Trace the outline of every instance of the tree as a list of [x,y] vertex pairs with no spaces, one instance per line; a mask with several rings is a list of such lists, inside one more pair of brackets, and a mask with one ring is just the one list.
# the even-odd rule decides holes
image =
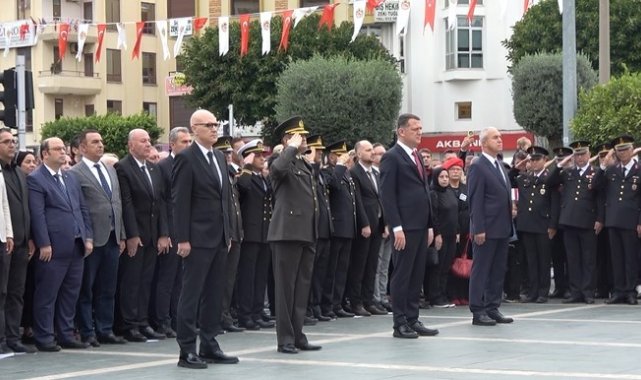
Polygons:
[[[515,24],[512,36],[503,42],[508,51],[507,57],[514,67],[524,56],[544,52],[562,52],[562,18],[558,10],[557,0],[544,0],[531,7],[522,19]],[[625,72],[626,68],[632,71],[641,71],[641,57],[638,53],[641,49],[641,40],[630,36],[636,36],[641,28],[641,0],[610,0],[611,48],[611,68],[613,76]],[[582,0],[576,2],[576,41],[577,51],[584,53],[592,63],[594,69],[599,69],[599,0]]]
[[353,144],[358,140],[366,138],[374,142],[391,143],[394,123],[398,115],[402,98],[402,82],[399,74],[394,65],[384,60],[351,60],[344,57],[325,58],[320,56],[316,56],[309,60],[292,63],[282,74],[277,82],[276,115],[277,120],[284,120],[294,115],[302,115],[306,125],[311,131],[322,135],[326,144],[334,141],[344,139]]
[[573,120],[572,127],[576,138],[585,139],[594,143],[605,143],[622,134],[628,134],[634,136],[636,141],[641,141],[641,73],[624,74],[620,78],[615,78],[606,84],[595,87],[590,91],[585,92],[580,95],[580,106],[576,116]]
[[218,35],[218,28],[207,28],[204,33],[191,39],[186,45],[180,59],[186,75],[186,82],[194,88],[189,98],[192,105],[208,109],[221,118],[227,114],[227,106],[234,103],[234,118],[242,124],[253,124],[257,121],[262,121],[270,127],[275,125],[274,113],[276,90],[276,81],[285,68],[292,62],[311,58],[315,53],[326,57],[340,55],[361,59],[370,59],[381,58],[393,62],[394,60],[376,38],[371,36],[358,36],[354,42],[350,43],[353,30],[353,23],[345,22],[329,31],[325,28],[318,29],[320,16],[316,14],[304,18],[291,32],[288,51],[278,51],[282,28],[281,17],[273,17],[271,25],[271,52],[265,55],[261,54],[262,39],[259,21],[252,21],[250,25],[250,35],[249,52],[245,57],[239,57],[240,45],[240,28],[238,23],[231,23],[229,32],[230,38],[229,52],[224,56],[219,56]]
[[155,118],[145,113],[124,117],[113,113],[105,115],[95,115],[87,117],[70,118],[64,117],[57,120],[45,123],[41,131],[42,138],[58,137],[67,143],[84,130],[89,129],[95,129],[100,133],[103,140],[105,152],[110,152],[122,157],[128,153],[127,147],[128,135],[132,129],[140,128],[146,130],[154,142],[159,137],[162,131],[157,125]]
[[[513,69],[512,89],[514,105],[514,115],[516,120],[524,129],[537,135],[547,137],[552,147],[561,146],[562,128],[563,123],[562,106],[563,91],[562,54],[545,54],[530,55],[523,57]],[[580,54],[577,58],[577,83],[579,89],[591,89],[597,82],[597,75],[591,67],[589,60]]]

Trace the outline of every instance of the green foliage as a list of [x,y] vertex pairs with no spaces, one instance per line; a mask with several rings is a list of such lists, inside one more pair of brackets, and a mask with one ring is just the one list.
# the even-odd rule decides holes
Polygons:
[[[514,27],[514,32],[509,40],[502,42],[508,50],[508,58],[515,66],[524,56],[544,52],[562,52],[562,17],[558,11],[557,0],[543,0],[536,5],[530,8],[526,14]],[[638,53],[641,49],[641,39],[630,37],[638,35],[641,28],[641,0],[610,0],[610,16],[611,70],[613,75],[619,75],[626,71],[626,67],[631,71],[641,71],[641,57]],[[595,69],[599,68],[599,0],[581,0],[576,2],[576,41],[577,51],[582,52],[588,57]]]
[[576,138],[584,139],[596,143],[608,142],[619,135],[626,134],[634,136],[637,141],[641,141],[641,76],[638,72],[621,76],[612,80],[606,84],[594,87],[591,91],[583,92],[580,96],[580,106],[572,124],[572,128]]
[[121,158],[128,153],[127,148],[128,133],[133,129],[140,128],[146,130],[154,142],[160,135],[163,130],[158,127],[155,119],[151,116],[145,113],[138,114],[124,117],[113,113],[105,115],[95,115],[87,117],[80,117],[76,118],[64,117],[57,120],[45,123],[41,131],[42,139],[53,137],[58,137],[67,143],[84,130],[89,129],[96,129],[101,135],[105,148],[105,152],[109,152],[117,154]]
[[292,63],[282,74],[277,84],[278,88],[276,114],[277,120],[284,120],[293,115],[301,115],[308,129],[323,136],[325,143],[330,143],[343,138],[353,144],[358,140],[363,139],[386,144],[391,142],[393,125],[399,113],[402,96],[402,84],[401,79],[394,65],[382,59],[365,61],[350,60],[343,57],[324,58],[318,55],[309,60]]
[[[513,95],[515,120],[526,130],[547,138],[556,144],[562,135],[563,114],[562,109],[563,89],[562,54],[549,54],[545,53],[523,57],[513,69],[512,91]],[[597,82],[597,75],[591,67],[588,59],[580,54],[577,58],[577,83],[579,89],[591,89]]]
[[380,58],[393,62],[394,60],[375,37],[367,36],[358,36],[354,42],[350,43],[353,27],[352,23],[345,22],[329,31],[325,28],[318,29],[319,15],[315,14],[305,18],[294,28],[290,29],[289,47],[287,51],[278,51],[282,28],[282,20],[278,16],[273,18],[271,24],[271,52],[265,55],[261,54],[262,39],[259,22],[255,20],[250,23],[250,33],[249,52],[245,57],[240,58],[240,27],[238,23],[230,23],[229,34],[230,38],[229,51],[224,57],[219,56],[218,28],[207,28],[204,33],[191,39],[186,43],[180,60],[184,67],[187,83],[193,87],[193,91],[189,99],[192,105],[210,110],[220,118],[227,119],[227,105],[234,104],[234,117],[240,124],[253,124],[257,121],[263,121],[268,128],[275,126],[276,82],[283,71],[291,62],[308,59],[317,54],[327,57],[340,55],[356,59],[371,59]]

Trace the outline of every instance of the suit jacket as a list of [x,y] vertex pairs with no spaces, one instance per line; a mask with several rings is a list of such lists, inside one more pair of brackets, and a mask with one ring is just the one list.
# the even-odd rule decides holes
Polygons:
[[93,238],[91,219],[79,184],[73,173],[61,171],[67,194],[65,194],[47,168],[42,164],[27,177],[32,233],[32,237],[36,246],[40,248],[48,246],[52,247],[53,258],[71,258],[74,251],[75,240],[78,236],[84,241]]
[[70,171],[75,174],[81,187],[83,195],[91,216],[95,247],[100,247],[106,245],[113,229],[117,241],[125,240],[126,238],[122,216],[122,205],[120,193],[120,188],[116,172],[114,168],[101,164],[105,168],[108,175],[106,179],[110,182],[112,193],[111,199],[104,191],[98,179],[94,176],[93,172],[96,168],[89,168],[82,159],[80,162],[72,167]]
[[167,213],[166,209],[162,176],[156,165],[149,162],[144,163],[152,180],[153,189],[145,173],[143,173],[135,159],[131,155],[127,155],[115,165],[121,191],[121,195],[124,225],[127,238],[140,237],[142,244],[156,246],[159,237],[169,236]]
[[272,218],[268,233],[268,241],[272,242],[283,241],[295,241],[315,244],[318,236],[317,228],[319,215],[315,181],[311,165],[298,156],[298,150],[293,147],[286,147],[272,163],[270,170],[275,202]]
[[556,229],[558,226],[558,216],[560,192],[556,189],[549,186],[548,181],[548,171],[544,170],[538,177],[532,173],[524,173],[519,175],[516,179],[519,193],[518,208],[516,220],[516,227],[518,231],[543,234],[547,233],[548,228]]
[[11,217],[11,222],[14,241],[16,245],[25,245],[30,238],[30,214],[28,200],[28,189],[25,175],[17,166],[4,164],[2,172],[5,184]]
[[164,191],[164,195],[168,225],[169,237],[174,238],[175,236],[174,225],[173,208],[173,204],[171,192],[172,180],[172,172],[175,159],[170,155],[158,162],[158,167],[161,174]]
[[241,213],[240,196],[238,186],[238,174],[239,174],[234,165],[228,164],[228,170],[229,178],[231,186],[229,207],[230,211],[230,224],[231,240],[240,243],[244,240],[244,230],[243,226],[244,224],[242,212]]
[[229,214],[231,185],[226,171],[227,167],[223,153],[215,149],[213,151],[214,157],[220,169],[222,178],[222,184],[217,172],[213,170],[197,143],[193,144],[176,155],[172,179],[172,196],[174,204],[174,219],[177,243],[190,242],[192,247],[205,248],[216,248],[222,243],[229,245],[231,241],[231,236]]
[[312,164],[313,171],[316,181],[316,192],[319,208],[318,239],[330,239],[334,228],[331,216],[331,210],[329,196],[329,190],[327,173],[321,170],[320,164]]
[[426,230],[432,226],[432,209],[429,186],[427,180],[427,174],[421,164],[420,170],[424,173],[422,178],[415,163],[401,147],[397,144],[382,156],[380,167],[381,176],[380,191],[385,219],[391,233],[395,227],[402,226],[404,231]]
[[357,193],[355,185],[350,173],[345,165],[338,165],[333,168],[329,168],[325,170],[327,174],[330,198],[331,214],[334,228],[333,237],[352,239],[359,235],[357,228],[357,220],[367,218],[361,202],[360,195]]
[[[380,189],[376,189],[363,167],[357,163],[350,169],[351,178],[353,178],[357,193],[359,194],[365,211],[366,218],[358,218],[358,229],[360,229],[369,225],[373,233],[377,231],[382,232],[384,228],[383,215],[383,210],[379,195]],[[377,182],[380,187],[380,179],[373,169],[372,174]]]
[[641,225],[641,165],[635,162],[624,178],[622,171],[621,165],[619,164],[606,168],[605,170],[599,169],[593,178],[593,186],[604,192],[605,200],[605,226],[629,230],[635,230],[637,225]]
[[598,193],[592,184],[592,179],[595,174],[595,170],[590,165],[581,176],[576,168],[567,169],[561,169],[554,167],[548,178],[549,186],[555,188],[562,188],[561,195],[559,224],[563,226],[567,226],[586,229],[593,229],[596,221],[604,222],[604,215],[605,211],[602,202],[598,202]]
[[470,216],[471,220],[470,229],[471,234],[485,233],[487,239],[500,239],[509,238],[512,234],[511,197],[511,191],[508,184],[508,176],[504,168],[499,164],[503,177],[502,179],[494,164],[483,155],[469,166],[467,183],[469,192]]
[[245,169],[237,180],[237,184],[240,202],[240,208],[242,211],[242,228],[244,232],[244,241],[258,243],[267,243],[267,235],[272,214],[272,190],[268,180],[262,180],[260,175],[254,173],[250,170]]

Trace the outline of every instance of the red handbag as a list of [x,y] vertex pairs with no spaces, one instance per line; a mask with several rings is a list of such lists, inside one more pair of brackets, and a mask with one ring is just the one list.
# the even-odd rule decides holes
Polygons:
[[471,241],[468,236],[464,251],[462,256],[455,258],[451,268],[452,273],[457,277],[465,279],[469,279],[470,278],[473,260],[468,257],[468,248],[471,244]]

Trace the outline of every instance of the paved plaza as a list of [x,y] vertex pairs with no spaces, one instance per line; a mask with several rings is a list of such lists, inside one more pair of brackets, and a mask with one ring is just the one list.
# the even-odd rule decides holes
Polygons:
[[322,351],[288,355],[276,353],[275,330],[226,334],[218,338],[225,353],[240,356],[240,363],[236,365],[211,365],[206,370],[189,370],[176,367],[178,347],[175,340],[93,348],[85,350],[13,356],[0,360],[0,379],[155,379],[296,379],[309,380],[324,379],[517,379],[534,378],[557,379],[641,379],[641,307],[625,305],[583,304],[563,305],[557,302],[545,304],[506,304],[501,308],[504,314],[515,317],[514,324],[491,327],[471,326],[471,316],[467,308],[421,310],[424,324],[441,329],[439,336],[407,340],[392,338],[391,315],[365,318],[343,319],[304,328],[312,344],[322,344]]

